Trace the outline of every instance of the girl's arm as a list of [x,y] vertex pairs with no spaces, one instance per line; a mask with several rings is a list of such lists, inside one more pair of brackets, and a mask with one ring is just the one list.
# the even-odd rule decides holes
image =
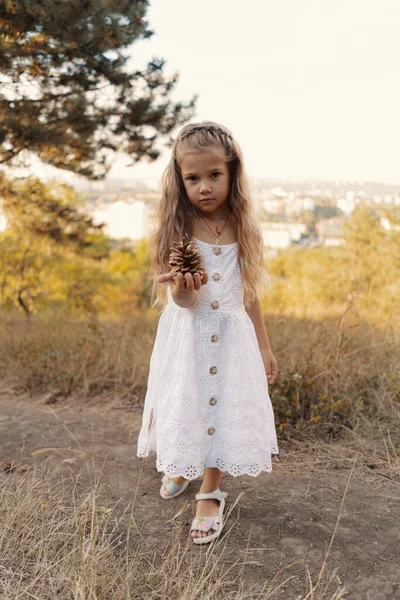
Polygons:
[[257,338],[261,353],[266,352],[271,352],[271,348],[266,329],[262,313],[261,308],[260,302],[258,296],[257,296],[250,308],[245,309],[253,323],[256,332]]
[[193,304],[196,294],[194,290],[180,289],[176,286],[174,286],[171,292],[172,297],[174,302],[182,308],[188,308]]
[[204,270],[202,278],[200,273],[195,273],[193,277],[190,273],[186,273],[185,276],[180,272],[176,274],[172,273],[168,273],[157,276],[157,282],[160,283],[175,282],[171,291],[172,298],[176,304],[183,308],[189,308],[193,303],[196,296],[196,290],[200,290],[201,286],[206,284],[208,280],[208,273]]
[[260,350],[269,382],[269,383],[273,383],[277,375],[277,363],[272,351],[268,337],[264,321],[258,296],[257,296],[250,308],[245,308],[254,326]]

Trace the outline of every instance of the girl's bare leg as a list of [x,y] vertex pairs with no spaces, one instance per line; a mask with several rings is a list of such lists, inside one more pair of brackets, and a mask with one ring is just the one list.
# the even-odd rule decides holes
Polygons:
[[[215,491],[219,486],[222,476],[222,472],[217,468],[205,468],[204,478],[200,489],[200,493],[206,493]],[[211,499],[208,500],[201,500],[197,501],[196,517],[205,516],[218,516],[219,501]],[[191,537],[204,537],[210,535],[212,531],[205,532],[195,531],[191,531]]]

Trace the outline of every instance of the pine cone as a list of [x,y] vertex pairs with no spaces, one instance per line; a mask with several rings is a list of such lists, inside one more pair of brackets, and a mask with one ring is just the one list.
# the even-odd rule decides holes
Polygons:
[[185,243],[184,239],[182,242],[178,242],[174,241],[171,250],[169,260],[169,265],[171,269],[170,273],[176,273],[180,272],[184,275],[190,272],[193,276],[196,273],[200,273],[202,279],[205,269],[205,267],[202,256],[199,249],[193,240]]

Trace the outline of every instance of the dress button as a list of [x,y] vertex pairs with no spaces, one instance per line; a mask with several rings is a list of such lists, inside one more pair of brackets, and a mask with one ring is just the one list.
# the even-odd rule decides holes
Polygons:
[[211,427],[207,430],[208,435],[213,435],[215,432],[215,428]]
[[211,336],[211,340],[212,342],[216,342],[218,341],[218,337],[220,337],[216,334],[214,334]]
[[213,397],[209,400],[209,404],[213,406],[217,403],[217,399],[214,397]]
[[213,366],[214,367],[211,367],[209,371],[211,375],[212,374],[213,375],[217,373],[217,367]]
[[221,248],[217,246],[218,247],[214,247],[213,249],[213,253],[216,255],[222,254],[221,253]]
[[218,273],[214,273],[212,277],[213,280],[215,281],[219,281],[220,279],[220,274]]
[[219,306],[219,302],[216,300],[215,300],[211,302],[211,306],[213,309],[217,309]]

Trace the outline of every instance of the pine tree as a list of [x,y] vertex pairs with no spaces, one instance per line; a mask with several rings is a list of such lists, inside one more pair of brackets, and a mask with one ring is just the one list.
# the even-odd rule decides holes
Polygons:
[[171,143],[170,134],[176,126],[187,121],[192,115],[196,97],[185,103],[172,101],[169,96],[177,81],[177,74],[167,78],[164,73],[165,60],[154,57],[143,70],[127,70],[126,65],[131,45],[153,35],[146,18],[149,2],[145,0],[4,0],[0,5],[0,165],[25,166],[27,157],[32,153],[48,164],[95,180],[103,179],[111,166],[110,159],[115,151],[127,154],[134,163],[145,157],[153,161],[159,156],[161,139]]

